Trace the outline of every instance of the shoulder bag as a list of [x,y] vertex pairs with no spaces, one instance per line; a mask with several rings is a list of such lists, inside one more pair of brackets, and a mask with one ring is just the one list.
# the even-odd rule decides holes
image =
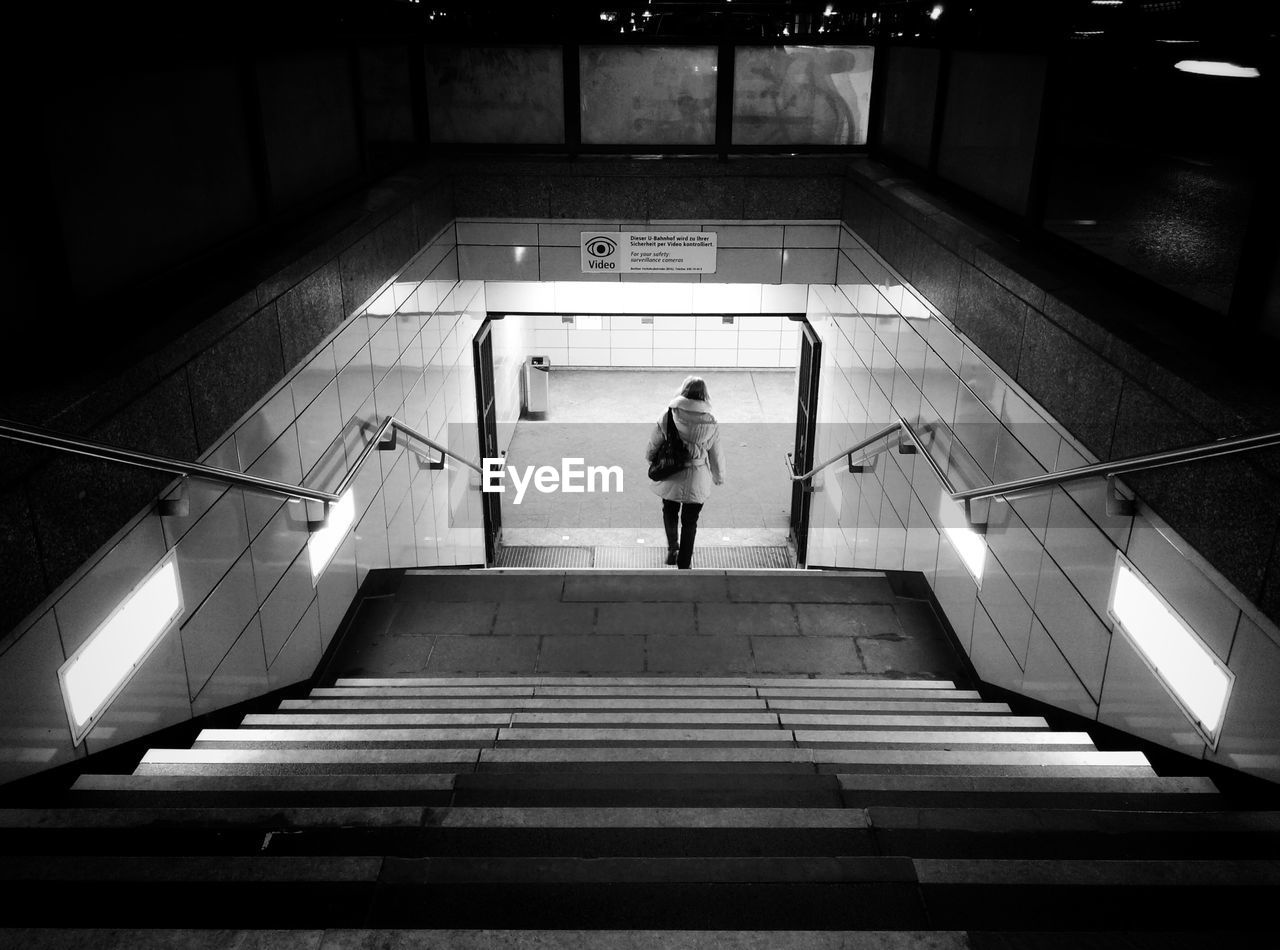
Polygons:
[[690,453],[684,442],[679,435],[674,422],[672,410],[668,408],[664,421],[664,438],[657,448],[648,469],[649,478],[654,481],[666,480],[687,466]]

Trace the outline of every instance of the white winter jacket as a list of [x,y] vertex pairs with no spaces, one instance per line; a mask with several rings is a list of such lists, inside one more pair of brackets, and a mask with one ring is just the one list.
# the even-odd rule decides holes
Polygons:
[[[678,396],[669,403],[678,433],[690,451],[690,464],[682,471],[665,480],[651,483],[650,489],[663,499],[684,503],[703,503],[709,498],[712,485],[722,484],[724,476],[724,466],[719,444],[718,424],[711,412],[709,403]],[[665,437],[665,410],[651,433],[646,457],[650,462]]]

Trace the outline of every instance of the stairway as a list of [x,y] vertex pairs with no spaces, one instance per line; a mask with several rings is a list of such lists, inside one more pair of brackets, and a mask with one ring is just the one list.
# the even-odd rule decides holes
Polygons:
[[[369,936],[385,930],[430,931],[411,945],[451,947],[498,946],[1003,947],[1242,946],[1244,930],[1280,896],[1280,812],[1241,809],[1206,778],[1159,776],[1139,752],[1098,750],[1086,733],[1060,731],[942,678],[897,676],[597,675],[343,676],[229,729],[204,729],[190,749],[150,749],[131,774],[87,774],[47,807],[0,809],[0,880],[4,902],[0,947],[134,946],[142,929],[177,928],[171,946],[400,946]],[[313,943],[244,942],[244,930],[328,933]],[[366,942],[327,942],[351,929]],[[180,938],[190,928],[203,931],[199,944]]]

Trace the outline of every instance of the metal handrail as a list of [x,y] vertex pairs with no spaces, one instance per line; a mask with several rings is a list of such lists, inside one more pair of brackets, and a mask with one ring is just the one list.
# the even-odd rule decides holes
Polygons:
[[190,477],[217,482],[293,501],[315,502],[323,505],[321,518],[308,520],[308,527],[315,531],[326,523],[330,506],[340,501],[373,451],[394,449],[397,445],[396,432],[400,433],[440,453],[441,459],[427,459],[427,466],[433,469],[443,469],[445,456],[455,459],[480,474],[484,471],[478,464],[450,450],[393,417],[387,417],[378,427],[374,436],[365,446],[332,492],[278,481],[228,469],[136,451],[6,420],[0,420],[0,438],[162,472],[186,478]]
[[[1086,465],[1059,472],[1051,472],[960,491],[956,491],[946,473],[925,447],[914,427],[900,416],[895,422],[818,465],[803,475],[795,474],[791,452],[784,455],[792,482],[808,481],[819,472],[843,458],[848,458],[850,473],[862,472],[863,466],[854,463],[853,456],[896,432],[903,432],[910,441],[899,445],[902,454],[922,454],[952,500],[963,503],[967,521],[977,532],[986,528],[985,524],[974,524],[971,514],[971,502],[986,499],[1007,500],[1008,496],[1017,495],[1090,477],[1105,477],[1109,481],[1108,510],[1114,513],[1132,514],[1132,501],[1117,497],[1114,479],[1121,474],[1212,458],[1280,445],[1280,431],[1217,440],[1212,442]],[[887,450],[887,444],[870,455]]]

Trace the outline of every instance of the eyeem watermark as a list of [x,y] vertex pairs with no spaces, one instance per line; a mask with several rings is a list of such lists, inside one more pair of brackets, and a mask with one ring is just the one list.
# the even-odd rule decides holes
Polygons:
[[[486,492],[506,492],[503,479],[509,474],[515,489],[514,504],[520,504],[531,483],[541,493],[561,492],[566,493],[623,492],[623,470],[621,466],[586,466],[584,458],[563,458],[559,469],[549,465],[524,467],[523,476],[516,466],[504,466],[504,458],[484,458],[482,490]],[[610,486],[616,480],[616,488]]]

